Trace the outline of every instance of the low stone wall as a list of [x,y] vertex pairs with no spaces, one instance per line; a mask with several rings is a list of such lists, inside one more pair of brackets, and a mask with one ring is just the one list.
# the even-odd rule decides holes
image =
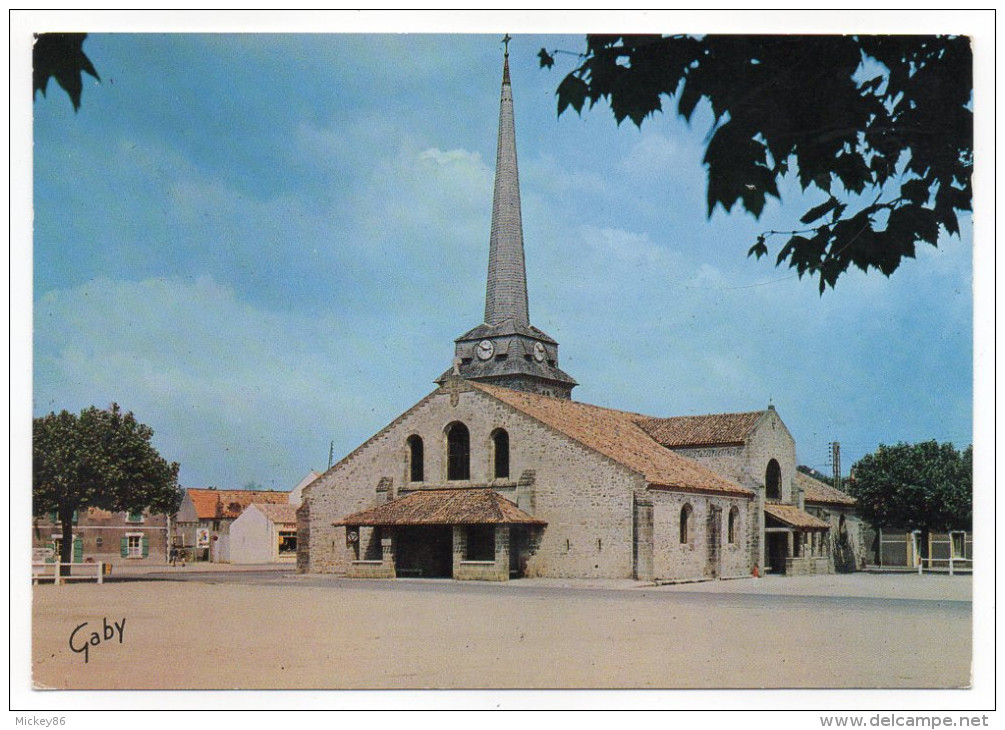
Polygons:
[[504,581],[509,580],[508,565],[502,568],[494,561],[460,561],[455,565],[453,579],[460,580]]
[[349,578],[396,578],[396,572],[393,563],[380,560],[361,560],[357,561],[352,561],[346,574]]
[[829,574],[833,573],[833,568],[829,558],[825,556],[819,557],[808,557],[786,558],[786,575],[795,576],[802,575]]

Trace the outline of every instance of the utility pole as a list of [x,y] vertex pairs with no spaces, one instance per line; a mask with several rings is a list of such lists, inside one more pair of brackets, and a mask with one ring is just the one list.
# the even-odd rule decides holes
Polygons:
[[840,443],[835,441],[830,444],[831,448],[831,458],[833,473],[834,488],[841,489],[841,475],[840,452]]

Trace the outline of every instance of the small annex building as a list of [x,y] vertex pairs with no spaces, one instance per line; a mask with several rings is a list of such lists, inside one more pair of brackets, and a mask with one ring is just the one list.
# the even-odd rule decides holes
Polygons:
[[837,572],[853,572],[866,566],[867,560],[867,547],[865,541],[865,525],[855,511],[856,500],[844,492],[802,472],[796,472],[796,486],[802,493],[803,503],[807,512],[817,517],[828,524],[829,547],[832,567]]
[[572,400],[577,382],[559,366],[559,342],[530,324],[517,166],[512,90],[507,53],[504,57],[484,321],[455,339],[453,365],[436,379],[437,388],[308,485],[297,513],[297,570],[360,577],[434,576],[458,579],[506,580],[515,577],[632,578],[648,581],[676,582],[745,577],[764,571],[790,574],[832,571],[831,507],[821,502],[818,514],[809,513],[797,478],[796,443],[774,407],[747,412],[666,418],[600,407]]
[[259,564],[283,562],[295,562],[297,549],[296,507],[289,503],[281,504],[251,503],[230,526],[230,563],[235,564]]
[[173,526],[172,545],[182,551],[186,560],[195,561],[230,562],[230,527],[251,503],[268,504],[289,504],[290,492],[273,490],[224,490],[213,488],[187,488]]

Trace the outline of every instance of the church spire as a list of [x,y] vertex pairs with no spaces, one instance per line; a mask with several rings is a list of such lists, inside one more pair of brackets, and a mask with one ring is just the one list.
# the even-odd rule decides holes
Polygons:
[[503,40],[505,44],[496,164],[484,322],[455,340],[455,354],[452,367],[435,381],[442,386],[454,376],[512,389],[568,399],[577,382],[558,367],[558,342],[529,323],[527,288],[518,176],[513,104],[508,59],[509,38],[508,34]]
[[505,47],[501,93],[497,150],[485,311],[485,323],[494,326],[511,319],[518,325],[529,325],[529,314],[523,240],[513,104],[508,57],[508,43],[511,38],[507,35],[503,40]]

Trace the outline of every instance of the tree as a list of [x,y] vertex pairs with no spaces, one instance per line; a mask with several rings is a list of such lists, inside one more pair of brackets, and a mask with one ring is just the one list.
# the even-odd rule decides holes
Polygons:
[[37,517],[54,511],[62,530],[60,562],[71,563],[73,513],[91,507],[115,511],[138,511],[149,509],[156,513],[172,514],[179,509],[183,493],[177,482],[179,464],[166,462],[151,444],[152,429],[138,422],[132,413],[123,413],[116,403],[107,410],[89,407],[78,415],[63,411],[33,419],[33,514]]
[[[973,160],[972,53],[968,37],[943,36],[718,36],[588,35],[579,66],[563,78],[557,90],[559,116],[570,106],[581,113],[585,104],[607,99],[618,124],[627,118],[640,127],[646,118],[663,109],[663,96],[677,100],[677,113],[690,122],[701,99],[710,105],[714,120],[706,141],[707,216],[720,204],[727,213],[737,203],[759,219],[769,195],[779,199],[779,181],[794,174],[804,192],[813,188],[827,196],[800,216],[801,230],[763,232],[747,253],[758,258],[768,253],[768,238],[787,237],[777,254],[776,266],[785,262],[800,275],[818,276],[820,294],[853,264],[864,271],[877,269],[889,277],[920,242],[936,245],[940,230],[959,236],[958,211],[971,211],[971,173]],[[541,67],[554,65],[553,53],[540,49]]]
[[100,77],[90,60],[83,51],[82,46],[87,33],[46,33],[34,35],[33,52],[33,98],[39,90],[45,97],[49,79],[54,77],[59,85],[67,92],[75,111],[79,109],[83,86],[82,74],[86,72],[100,81]]
[[935,440],[916,444],[901,443],[894,446],[881,445],[877,451],[864,457],[852,467],[853,477],[846,482],[848,492],[857,499],[857,512],[874,526],[923,531],[970,530],[972,525],[972,445],[960,452],[951,443],[939,444]]

